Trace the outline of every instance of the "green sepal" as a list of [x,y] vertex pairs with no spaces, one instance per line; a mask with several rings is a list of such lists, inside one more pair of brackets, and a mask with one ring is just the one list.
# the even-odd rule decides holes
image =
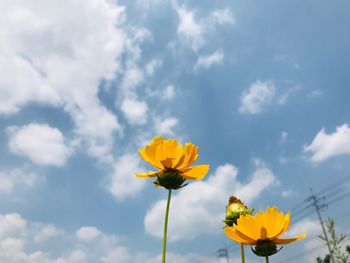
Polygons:
[[187,184],[188,183],[184,184],[184,183],[186,180],[186,178],[183,178],[179,173],[177,170],[173,170],[169,169],[170,170],[167,170],[158,175],[157,176],[157,180],[153,183],[157,186],[161,186],[169,190],[171,190],[169,189],[176,190],[185,187]]
[[283,247],[281,247],[278,249],[277,250],[277,246],[273,241],[269,240],[258,240],[256,245],[254,249],[251,247],[252,252],[258,256],[263,257],[267,257],[275,254],[279,252]]

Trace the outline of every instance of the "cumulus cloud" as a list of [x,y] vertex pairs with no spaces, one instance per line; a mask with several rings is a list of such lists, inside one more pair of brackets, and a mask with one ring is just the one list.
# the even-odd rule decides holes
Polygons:
[[223,60],[224,56],[224,55],[223,51],[219,50],[218,50],[213,53],[209,55],[205,56],[200,56],[197,61],[195,67],[194,65],[194,70],[197,71],[200,69],[208,69],[212,66],[217,64],[221,64]]
[[[83,226],[76,230],[75,234],[58,229],[58,227],[51,224],[47,225],[37,222],[28,221],[18,213],[0,215],[0,253],[2,261],[8,263],[83,263],[91,262],[118,263],[135,263],[139,262],[154,263],[159,262],[161,255],[154,255],[144,251],[135,251],[135,249],[126,247],[122,242],[120,237],[116,235],[106,233],[93,226]],[[194,254],[175,254],[168,250],[167,257],[167,262],[172,263],[188,263],[196,261],[207,261],[211,258]],[[210,262],[223,263],[219,260]],[[42,245],[45,241],[45,246]]]
[[[23,108],[34,104],[48,106],[64,112],[71,118],[73,127],[69,134],[74,145],[107,166],[107,173],[114,169],[114,148],[117,135],[121,135],[124,127],[120,123],[115,109],[110,109],[103,103],[104,92],[115,94],[116,88],[119,100],[117,106],[125,116],[130,125],[139,125],[146,122],[148,111],[147,102],[139,99],[137,88],[161,66],[162,60],[155,58],[140,64],[142,56],[141,44],[145,41],[152,39],[152,35],[147,29],[128,23],[124,8],[115,1],[103,0],[54,0],[49,2],[29,0],[24,2],[5,0],[1,3],[0,33],[2,40],[0,48],[0,69],[3,75],[0,81],[0,116],[19,113]],[[52,127],[41,127],[46,133],[28,134],[36,126],[26,127],[14,127],[10,132],[10,151],[25,156],[37,164],[44,165],[63,166],[71,153],[60,131]],[[5,182],[3,189],[13,189],[14,180],[1,176],[0,180]],[[111,86],[112,80],[116,85]],[[75,14],[79,9],[79,15]]]
[[[89,153],[103,155],[110,151],[113,140],[113,133],[121,128],[117,117],[103,106],[98,97],[99,84],[101,80],[113,79],[115,75],[120,69],[118,59],[125,49],[127,34],[121,25],[124,20],[124,8],[117,5],[113,1],[99,0],[89,0],[84,2],[77,0],[49,1],[28,1],[24,4],[17,1],[10,1],[6,0],[2,2],[0,25],[0,33],[2,37],[0,69],[3,75],[0,81],[0,114],[14,114],[30,103],[37,103],[61,108],[71,116],[75,126],[75,131],[87,147]],[[79,16],[74,12],[79,8]]]
[[343,124],[343,125],[336,127],[336,131],[332,133],[327,134],[323,128],[319,131],[313,140],[310,144],[304,147],[304,152],[312,154],[311,160],[316,163],[324,161],[332,157],[343,155],[350,154],[350,129],[347,124]]
[[36,230],[36,233],[35,233],[33,238],[36,243],[40,243],[45,241],[53,237],[58,236],[63,233],[62,232],[62,231],[52,224],[45,225],[41,224],[38,224],[38,230]]
[[64,165],[71,153],[71,149],[66,145],[64,137],[61,131],[46,124],[32,123],[21,127],[14,126],[6,128],[9,136],[9,148],[11,152],[29,158],[33,162],[40,165],[47,165],[60,166]]
[[261,112],[268,106],[272,104],[276,92],[274,83],[271,81],[262,81],[258,80],[250,85],[250,87],[242,93],[241,98],[241,104],[239,108],[240,113],[252,114],[256,114]]
[[126,153],[118,158],[115,164],[113,172],[110,176],[108,180],[107,188],[111,193],[117,200],[122,200],[127,197],[133,196],[143,188],[145,184],[145,180],[141,180],[135,177],[134,175],[136,172],[143,171],[142,167],[140,163],[140,159],[138,155],[134,154]]
[[90,226],[85,226],[87,227],[83,227],[76,231],[76,235],[78,239],[80,239],[84,241],[90,241],[94,240],[98,237],[99,237],[101,233],[97,228]]
[[[221,222],[224,217],[225,207],[228,196],[234,194],[249,204],[253,201],[269,186],[274,183],[275,177],[270,169],[262,167],[258,167],[247,183],[240,182],[237,177],[238,171],[236,167],[230,164],[226,164],[218,167],[212,175],[205,181],[192,182],[172,198],[171,220],[169,223],[169,240],[191,239],[201,234],[209,234],[218,233],[222,226]],[[162,200],[157,202],[148,210],[144,220],[145,229],[150,234],[157,237],[162,237],[162,223],[164,219],[164,211],[166,204],[166,200]],[[176,212],[181,210],[181,214]]]

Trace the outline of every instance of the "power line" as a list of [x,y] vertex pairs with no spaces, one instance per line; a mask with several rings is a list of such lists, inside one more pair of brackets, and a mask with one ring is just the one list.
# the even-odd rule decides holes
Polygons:
[[318,215],[319,220],[321,225],[325,240],[327,244],[327,248],[328,247],[332,262],[333,263],[335,263],[335,261],[329,240],[328,239],[327,232],[326,232],[322,217],[320,211],[320,209],[326,204],[319,204],[319,200],[320,201],[313,193],[311,188],[311,197],[313,202],[312,204],[315,208]]
[[344,187],[344,182],[345,184],[348,180],[350,183],[350,176],[348,175],[346,176],[345,176],[340,179],[334,183],[325,187],[317,192],[317,193],[314,194],[316,195],[325,194],[327,192],[334,189],[335,188],[340,187]]
[[344,194],[329,201],[328,204],[332,204],[333,203],[341,200],[349,196],[350,196],[350,191],[346,193],[344,193]]

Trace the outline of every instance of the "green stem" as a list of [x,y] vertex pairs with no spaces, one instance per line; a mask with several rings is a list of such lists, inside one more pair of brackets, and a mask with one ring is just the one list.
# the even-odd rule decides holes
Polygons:
[[269,259],[267,255],[266,258],[266,263],[269,263]]
[[168,220],[170,204],[171,194],[171,189],[169,189],[167,202],[165,218],[164,227],[163,245],[162,256],[162,263],[165,263],[166,261],[166,250],[167,234]]
[[244,246],[241,242],[240,246],[241,250],[241,255],[242,263],[245,263],[245,257],[244,250]]

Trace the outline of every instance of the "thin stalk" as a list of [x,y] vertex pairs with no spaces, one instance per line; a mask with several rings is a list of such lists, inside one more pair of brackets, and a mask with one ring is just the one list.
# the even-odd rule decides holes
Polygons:
[[266,258],[266,263],[269,263],[269,259],[267,255]]
[[166,252],[167,238],[167,234],[168,220],[170,204],[171,196],[171,189],[169,189],[168,194],[166,210],[164,225],[163,245],[162,256],[162,263],[165,263],[166,261]]
[[241,255],[242,263],[245,263],[245,257],[244,250],[244,246],[241,242],[240,247],[241,251]]

